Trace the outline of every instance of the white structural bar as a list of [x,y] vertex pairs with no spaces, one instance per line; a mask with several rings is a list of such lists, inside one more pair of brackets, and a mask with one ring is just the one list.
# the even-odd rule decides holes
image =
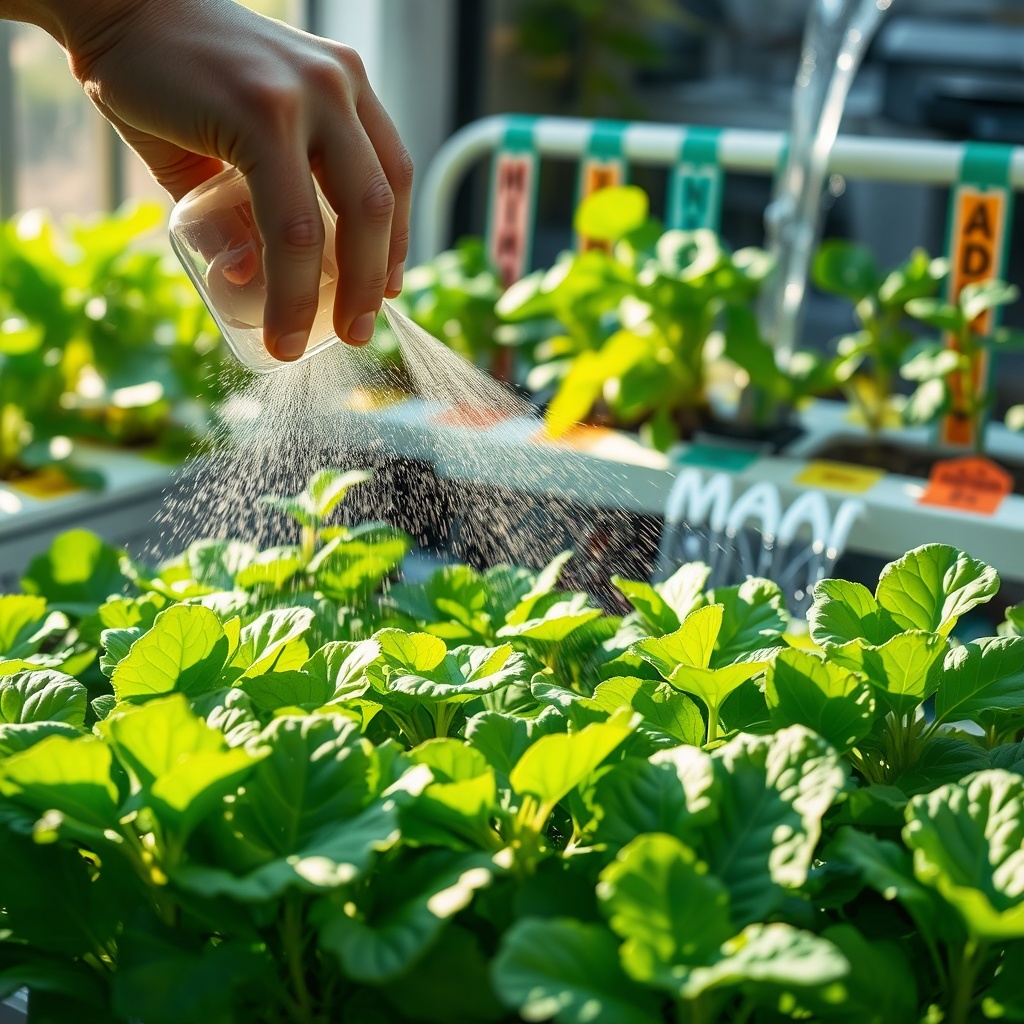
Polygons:
[[[477,120],[454,133],[443,145],[428,168],[419,197],[415,240],[417,261],[429,258],[445,248],[455,194],[467,171],[501,145],[511,119],[499,115]],[[841,136],[837,138],[830,157],[829,171],[857,179],[948,185],[958,181],[965,145],[953,142]],[[719,139],[719,161],[726,172],[773,174],[779,166],[786,133],[740,129],[724,129]],[[641,165],[670,166],[679,161],[685,126],[639,122],[626,125],[623,136],[623,154],[629,162]],[[532,127],[535,150],[545,157],[572,158],[581,156],[587,148],[595,122],[581,118],[537,117]],[[1011,183],[1016,190],[1024,190],[1024,146],[1015,151],[1011,166]]]

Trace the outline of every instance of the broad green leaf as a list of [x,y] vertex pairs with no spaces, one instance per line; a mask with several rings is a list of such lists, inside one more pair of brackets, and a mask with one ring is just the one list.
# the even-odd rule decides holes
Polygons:
[[409,633],[396,629],[383,629],[374,634],[373,638],[377,643],[383,656],[387,662],[419,673],[428,672],[440,665],[448,652],[443,640],[426,633]]
[[192,713],[185,695],[177,693],[110,715],[100,727],[128,772],[139,803],[151,807],[166,829],[174,831],[181,840],[247,777],[265,751],[253,752],[241,747],[231,748],[218,730],[212,728]]
[[44,721],[21,724],[0,724],[0,758],[29,748],[49,736],[57,735],[72,738],[81,735],[81,730],[65,722],[56,722]]
[[260,586],[268,586],[278,590],[304,568],[304,561],[298,548],[293,546],[283,546],[269,549],[258,553],[235,573],[233,585],[239,588],[250,590]]
[[111,752],[105,744],[90,736],[71,738],[55,734],[25,750],[11,755],[0,762],[0,793],[18,803],[41,813],[51,810],[96,829],[116,828],[118,819],[118,791],[111,774],[112,763]]
[[454,856],[445,850],[422,854],[396,877],[380,876],[381,890],[375,894],[369,912],[360,913],[359,907],[337,905],[317,915],[320,946],[339,959],[346,976],[371,984],[389,981],[404,973],[442,935],[446,923],[469,904],[478,890],[490,884],[494,870],[489,858],[480,855]]
[[707,670],[723,621],[724,607],[719,604],[700,608],[688,615],[678,630],[662,637],[643,640],[634,645],[631,650],[655,667],[668,680],[679,667]]
[[835,663],[863,674],[872,687],[877,703],[898,715],[909,715],[935,692],[939,677],[937,670],[938,660],[946,646],[946,640],[939,634],[915,630],[898,634],[880,646],[866,646],[857,641],[828,649],[828,658]]
[[1019,982],[1024,975],[1024,943],[1016,942],[1007,946],[999,972],[983,1001],[983,1009],[986,1017],[1016,1021],[1024,1021],[1024,990]]
[[817,990],[843,979],[849,972],[849,963],[837,947],[830,942],[810,932],[798,930],[785,922],[765,924],[752,924],[723,946],[718,960],[706,966],[697,966],[675,979],[679,996],[684,999],[695,999],[707,991],[751,984],[762,994],[766,987],[785,994],[804,989]]
[[327,594],[340,600],[365,599],[399,565],[411,546],[410,537],[396,534],[386,539],[337,538],[324,545],[307,567],[308,572],[315,574],[317,587]]
[[291,855],[273,859],[244,874],[238,874],[223,867],[190,863],[178,868],[173,875],[174,881],[182,887],[206,899],[226,896],[241,902],[261,904],[278,898],[290,888],[313,893],[334,889],[353,882],[366,872],[378,854],[392,847],[399,838],[397,807],[393,799],[373,803],[355,817],[325,828],[316,833],[304,848]]
[[633,712],[623,711],[615,714],[605,722],[591,724],[572,734],[555,733],[543,736],[527,749],[510,773],[511,787],[520,795],[533,797],[543,808],[551,808],[573,790],[603,762],[633,731],[635,723]]
[[20,724],[49,721],[59,721],[78,727],[84,726],[87,704],[87,689],[72,677],[55,670],[21,672],[0,677],[0,723]]
[[729,887],[734,918],[738,925],[766,920],[778,907],[786,890],[795,890],[804,884],[821,831],[821,820],[845,785],[846,772],[835,750],[803,726],[791,726],[768,737],[740,735],[713,753],[715,768],[720,784],[719,815],[716,825],[705,836],[705,850],[710,867]]
[[354,642],[336,641],[327,644],[314,653],[302,667],[302,671],[309,676],[328,693],[328,700],[339,700],[362,695],[370,685],[366,670],[382,657],[381,645],[375,639]]
[[690,668],[682,664],[672,672],[669,682],[676,688],[698,697],[710,711],[716,714],[726,699],[744,683],[760,673],[768,663],[767,661],[752,661],[728,665],[715,669]]
[[6,659],[17,659],[36,653],[42,640],[59,630],[67,627],[67,619],[57,612],[48,617],[46,600],[40,596],[8,594],[0,596],[0,656]]
[[[534,603],[524,602],[511,613],[505,626],[498,630],[498,638],[518,637],[545,642],[559,642],[586,623],[601,616],[603,612],[591,605],[589,597],[584,594],[570,594],[550,593]],[[530,617],[517,622],[522,608]]]
[[229,643],[223,627],[213,612],[200,606],[170,606],[158,614],[151,629],[135,640],[126,656],[118,663],[111,676],[111,684],[119,700],[178,691],[192,696],[215,687],[229,651]]
[[710,817],[704,797],[714,784],[714,778],[708,758],[707,788],[691,800],[672,765],[628,758],[600,776],[584,797],[593,819],[593,837],[595,842],[607,844],[610,849],[620,848],[638,836],[648,833],[662,833],[687,838],[696,826]]
[[305,493],[309,498],[312,509],[317,517],[322,520],[327,519],[352,487],[368,482],[372,479],[372,473],[360,470],[340,471],[336,469],[322,469],[309,480]]
[[969,324],[986,311],[1016,302],[1019,297],[1019,290],[1016,286],[1000,280],[988,280],[980,282],[973,282],[965,285],[959,296],[960,307],[966,320]]
[[875,716],[875,704],[870,688],[847,669],[804,651],[788,649],[780,653],[766,671],[765,690],[774,723],[780,726],[799,724],[811,729],[840,751],[847,751],[869,733]]
[[1024,777],[995,768],[976,773],[959,784],[946,785],[926,795],[915,797],[908,806],[904,840],[914,852],[914,871],[919,879],[937,890],[958,911],[971,935],[982,942],[1024,938]]
[[935,715],[937,722],[971,720],[986,728],[1006,729],[1007,725],[1024,717],[1024,637],[1000,637],[977,640],[950,650],[945,658],[935,692]]
[[574,217],[574,230],[581,236],[600,241],[615,242],[641,227],[647,219],[649,204],[647,193],[642,189],[630,184],[602,189],[590,194],[579,204]]
[[903,1024],[914,1019],[917,1011],[917,987],[913,968],[899,941],[867,937],[852,924],[839,924],[825,929],[821,937],[832,943],[850,964],[850,973],[843,979],[844,997],[837,1005],[834,992],[827,989],[801,995],[801,1002],[811,997],[815,1009],[822,1015],[864,1024]]
[[252,562],[257,555],[257,548],[253,545],[233,539],[225,540],[200,540],[190,546],[184,556],[187,561],[192,579],[200,584],[220,590],[233,590],[237,573]]
[[617,677],[601,682],[594,691],[593,699],[597,706],[612,713],[620,708],[629,707],[643,715],[645,722],[668,734],[678,742],[699,745],[704,739],[705,727],[699,711],[692,700],[665,683],[631,677]]
[[557,1020],[560,1024],[659,1024],[663,1019],[659,1000],[625,975],[620,964],[617,940],[604,926],[557,918],[545,920],[528,918],[517,921],[505,934],[493,965],[493,979],[499,998],[527,1021]]
[[513,650],[510,644],[495,648],[473,647],[467,646],[459,647],[447,654],[439,665],[423,674],[392,674],[388,680],[388,691],[409,694],[429,703],[448,701],[465,702],[513,684],[526,682],[535,671],[533,664],[523,655]]
[[56,537],[47,551],[31,561],[22,582],[25,593],[42,595],[55,607],[81,614],[92,612],[112,595],[121,593],[129,582],[123,570],[123,556],[121,552],[105,544],[98,536],[85,530],[71,530]]
[[652,635],[660,636],[678,630],[680,623],[679,617],[667,602],[650,583],[639,581],[632,581],[614,574],[609,581],[626,598],[641,617],[645,625]]
[[274,965],[269,952],[256,943],[230,938],[216,943],[202,942],[187,929],[158,928],[139,921],[128,925],[119,939],[118,967],[114,985],[114,1002],[118,1018],[144,1020],[149,1024],[181,1024],[185,1021],[221,1022],[239,1013],[252,1015],[256,1008],[256,995]]
[[371,786],[372,761],[355,723],[335,715],[318,715],[303,718],[287,716],[275,719],[261,732],[259,746],[270,748],[245,782],[245,787],[224,813],[235,840],[223,846],[231,864],[247,869],[298,853],[313,841],[319,832],[338,828],[362,811],[374,796]]
[[936,298],[923,297],[912,299],[907,302],[905,307],[908,314],[921,321],[940,330],[957,333],[963,328],[965,321],[964,317],[959,308]]
[[[283,671],[272,671],[251,677],[239,679],[236,684],[247,694],[255,708],[261,712],[275,712],[283,708],[299,708],[314,710],[327,704],[332,699],[332,692],[326,682],[300,670],[292,669]],[[369,687],[368,681],[365,688]]]
[[313,476],[306,489],[294,495],[265,495],[259,499],[262,503],[285,513],[306,527],[315,528],[321,524],[344,498],[351,487],[372,480],[372,474],[364,471],[353,471],[345,472],[335,469],[323,469]]
[[994,569],[948,545],[928,544],[913,550],[885,568],[880,577],[876,593],[878,604],[887,612],[900,629],[930,631],[947,637],[960,617],[973,608],[991,599],[999,590],[999,578]]
[[831,293],[845,297],[855,303],[878,289],[881,277],[873,254],[866,246],[844,240],[828,239],[823,241],[814,258],[812,272],[814,283],[820,288]]
[[881,645],[898,633],[900,628],[880,606],[868,589],[861,584],[843,580],[827,579],[815,584],[813,588],[814,603],[808,614],[810,634],[815,643],[825,648],[860,640],[872,645]]
[[993,766],[990,754],[976,743],[952,736],[931,736],[911,764],[893,780],[893,784],[909,796],[930,792],[942,785],[955,783],[976,772]]
[[[90,865],[77,849],[63,844],[44,844],[5,828],[0,828],[0,861],[5,869],[0,874],[0,903],[4,908],[5,945],[27,943],[37,951],[73,960],[94,951],[98,936],[103,941],[113,940],[120,922],[118,918],[125,908],[114,896],[113,887],[90,879]],[[4,996],[4,971],[0,967],[0,997]]]
[[502,779],[506,780],[527,749],[543,736],[553,733],[565,733],[568,720],[553,707],[548,707],[534,719],[527,719],[494,711],[483,711],[468,720],[465,731],[466,742],[482,753]]
[[722,605],[723,615],[712,658],[711,665],[716,668],[731,664],[747,655],[778,643],[789,625],[784,596],[778,585],[765,579],[751,578],[736,587],[718,588],[708,593],[709,603]]
[[695,852],[677,838],[663,834],[640,835],[619,852],[614,862],[601,872],[597,898],[612,930],[625,941],[621,953],[624,969],[637,981],[675,986],[672,980],[677,966],[706,963],[715,957],[721,945],[736,933],[729,912],[729,894],[724,884],[708,871]]
[[881,839],[869,832],[843,825],[836,833],[836,837],[825,850],[825,856],[830,860],[835,859],[854,868],[867,886],[879,893],[886,900],[896,900],[905,908],[920,929],[930,937],[946,937],[955,942],[958,936],[955,921],[951,932],[949,907],[936,892],[915,877],[912,859],[906,848],[893,842]]
[[226,676],[228,680],[256,677],[268,671],[286,671],[301,667],[309,659],[309,651],[303,639],[312,626],[315,614],[311,609],[298,607],[267,611],[242,628],[237,649],[229,661]]

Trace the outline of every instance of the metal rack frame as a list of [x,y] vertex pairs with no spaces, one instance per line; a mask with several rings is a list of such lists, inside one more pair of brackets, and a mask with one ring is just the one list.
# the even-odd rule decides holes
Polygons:
[[[473,122],[454,133],[440,149],[425,174],[419,200],[414,240],[416,259],[425,260],[445,249],[456,193],[464,177],[476,164],[499,149],[514,119],[504,115],[495,115]],[[967,145],[942,141],[839,136],[830,155],[829,171],[856,179],[917,183],[940,186],[957,182]],[[787,139],[786,133],[740,129],[723,129],[718,144],[719,165],[727,172],[770,175],[777,171]],[[686,126],[638,122],[625,125],[622,138],[622,154],[627,161],[637,165],[670,167],[679,162]],[[578,158],[584,155],[597,122],[580,118],[537,117],[532,128],[534,149],[543,157]],[[1024,191],[1024,148],[1017,148],[1012,159],[1011,182],[1016,191]]]

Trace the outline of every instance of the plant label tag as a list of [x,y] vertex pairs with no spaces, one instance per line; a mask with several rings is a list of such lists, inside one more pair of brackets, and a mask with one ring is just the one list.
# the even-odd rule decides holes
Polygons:
[[[946,298],[955,303],[965,285],[990,280],[1000,276],[1004,262],[1007,230],[1012,198],[1008,188],[995,185],[982,186],[963,183],[953,193],[950,229],[950,273]],[[980,352],[966,380],[963,373],[952,373],[949,379],[951,410],[939,424],[939,442],[954,447],[972,447],[976,444],[975,429],[970,417],[962,413],[965,389],[971,389],[975,395],[982,396],[988,389],[991,357],[987,352]],[[991,309],[978,318],[974,328],[980,334],[989,334],[995,326],[994,313]],[[954,335],[947,337],[947,346],[955,349],[958,343]]]
[[876,468],[859,466],[831,460],[816,460],[808,463],[794,479],[795,483],[805,487],[859,494],[867,493],[886,475],[884,471]]
[[714,469],[730,473],[741,473],[760,459],[760,454],[744,449],[733,448],[722,445],[694,443],[687,446],[676,458],[677,462],[684,465],[691,465]]
[[538,159],[536,152],[506,152],[496,154],[493,178],[491,212],[488,235],[488,251],[491,262],[498,271],[503,286],[508,287],[522,278],[528,268],[532,230],[535,212]]
[[718,230],[721,204],[721,173],[717,166],[685,163],[678,166],[672,174],[669,211],[667,226],[688,231],[703,229]]
[[983,515],[992,515],[997,511],[1005,497],[1014,491],[1013,477],[1000,466],[988,459],[977,455],[937,462],[933,468],[928,485],[919,500],[919,504],[951,508]]
[[8,486],[30,497],[43,500],[54,499],[73,493],[81,489],[80,485],[71,480],[59,467],[53,466],[43,468],[20,480],[13,482]]
[[[604,188],[620,186],[626,183],[626,168],[624,160],[619,157],[588,156],[581,164],[579,195],[579,201]],[[612,247],[610,242],[600,241],[581,236],[577,239],[579,251],[588,251],[594,249],[602,249],[610,252]]]
[[431,422],[441,426],[486,430],[511,418],[511,413],[503,409],[486,406],[476,406],[465,403],[457,403],[449,409],[445,410],[434,417]]

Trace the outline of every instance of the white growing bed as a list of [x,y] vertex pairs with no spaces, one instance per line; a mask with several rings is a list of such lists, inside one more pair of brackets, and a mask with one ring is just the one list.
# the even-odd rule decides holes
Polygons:
[[[737,443],[682,445],[667,455],[654,451],[627,434],[608,431],[590,432],[584,449],[538,440],[540,420],[518,417],[491,425],[456,426],[446,422],[448,409],[411,397],[382,409],[351,414],[365,419],[366,439],[381,438],[399,455],[432,462],[439,477],[499,487],[535,495],[555,495],[584,505],[661,515],[674,479],[683,468],[697,468],[706,479],[723,470],[732,476],[735,494],[762,480],[774,483],[787,503],[809,487],[800,480],[816,460],[810,455],[833,437],[855,435],[864,431],[845,420],[845,403],[817,402],[804,413],[805,434],[779,455],[745,453]],[[997,566],[1004,577],[1024,581],[1024,496],[1008,495],[993,515],[982,515],[918,503],[927,481],[887,473],[862,488],[847,485],[841,472],[834,487],[825,475],[813,485],[825,494],[833,513],[846,498],[857,497],[867,508],[850,533],[849,549],[890,559],[926,541],[953,544]],[[1024,441],[1000,427],[991,428],[989,449],[994,455],[1024,457]],[[925,431],[891,432],[886,437],[925,445],[929,436]],[[846,477],[856,478],[857,466]]]
[[133,453],[83,445],[76,452],[78,461],[83,467],[95,469],[103,474],[106,484],[102,490],[79,489],[55,496],[40,497],[14,485],[0,484],[0,592],[15,588],[20,575],[33,557],[46,548],[57,534],[76,527],[92,530],[111,543],[127,546],[139,545],[150,537],[152,519],[159,510],[164,490],[172,481],[173,467]]

